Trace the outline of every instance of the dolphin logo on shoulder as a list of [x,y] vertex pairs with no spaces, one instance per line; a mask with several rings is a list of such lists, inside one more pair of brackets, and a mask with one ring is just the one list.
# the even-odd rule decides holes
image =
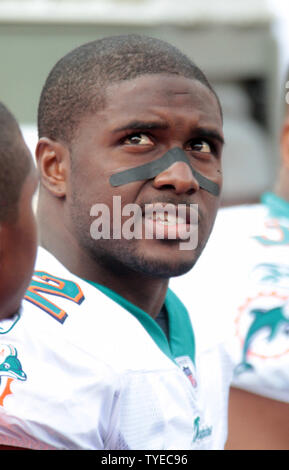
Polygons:
[[0,379],[2,376],[6,376],[18,379],[19,380],[26,380],[26,375],[22,369],[21,363],[17,357],[17,351],[13,346],[9,345],[0,345],[0,358],[4,357],[3,361],[0,364]]
[[289,303],[287,302],[283,305],[275,307],[268,310],[255,308],[250,311],[254,318],[248,330],[244,341],[242,357],[242,362],[235,367],[235,375],[238,375],[246,371],[253,371],[254,369],[253,365],[248,362],[248,355],[252,344],[256,336],[263,330],[268,331],[267,341],[270,342],[274,339],[279,332],[282,326],[286,326],[286,333],[289,327]]
[[12,394],[10,386],[13,380],[26,381],[27,377],[26,373],[23,371],[22,366],[17,356],[17,350],[12,345],[0,343],[0,406],[3,406],[4,398],[8,395]]

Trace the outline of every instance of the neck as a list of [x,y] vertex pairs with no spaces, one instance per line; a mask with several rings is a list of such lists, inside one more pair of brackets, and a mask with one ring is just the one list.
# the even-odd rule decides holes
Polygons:
[[[164,302],[168,286],[168,280],[150,277],[144,274],[135,272],[125,268],[119,273],[93,258],[87,251],[80,247],[73,235],[67,230],[63,229],[63,222],[55,223],[55,218],[50,220],[54,220],[54,224],[49,224],[49,218],[40,216],[39,221],[40,245],[52,254],[71,272],[81,278],[100,284],[109,288],[117,293],[147,313],[154,318],[158,315]],[[61,233],[59,229],[61,226]]]

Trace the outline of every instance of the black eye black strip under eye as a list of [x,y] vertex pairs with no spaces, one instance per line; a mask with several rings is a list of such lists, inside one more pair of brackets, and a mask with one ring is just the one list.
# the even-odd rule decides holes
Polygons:
[[160,158],[149,163],[133,168],[115,174],[110,177],[110,184],[115,187],[137,181],[142,181],[154,178],[157,175],[168,168],[174,163],[178,161],[182,161],[188,164],[191,169],[192,173],[198,182],[201,188],[216,196],[220,195],[220,188],[218,184],[210,180],[193,169],[186,154],[182,149],[175,147],[167,152]]

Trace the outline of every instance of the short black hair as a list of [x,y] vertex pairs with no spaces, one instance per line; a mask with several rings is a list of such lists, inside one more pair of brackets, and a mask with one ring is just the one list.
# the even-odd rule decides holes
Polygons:
[[3,103],[0,102],[0,223],[8,220],[13,221],[17,218],[18,212],[18,201],[19,201],[23,184],[31,168],[32,157],[29,151],[25,144],[18,124],[15,118]]
[[213,92],[220,107],[220,111],[222,115],[221,106],[217,96],[205,75],[190,59],[175,47],[168,43],[158,39],[134,34],[108,37],[87,43],[71,51],[58,61],[49,74],[41,93],[38,109],[38,131],[39,137],[45,137],[68,144],[73,140],[74,133],[84,115],[95,113],[105,106],[104,97],[104,90],[110,84],[135,78],[142,75],[157,74],[172,74],[198,80]]

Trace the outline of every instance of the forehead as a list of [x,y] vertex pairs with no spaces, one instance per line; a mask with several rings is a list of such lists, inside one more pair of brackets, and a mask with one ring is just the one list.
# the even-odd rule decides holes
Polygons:
[[125,81],[108,86],[105,92],[105,106],[101,114],[113,125],[115,121],[137,116],[145,118],[155,115],[160,117],[169,118],[171,114],[175,117],[197,120],[199,125],[205,124],[209,125],[222,126],[222,119],[219,104],[215,96],[210,89],[197,80],[173,75],[153,75],[141,76],[135,79]]

